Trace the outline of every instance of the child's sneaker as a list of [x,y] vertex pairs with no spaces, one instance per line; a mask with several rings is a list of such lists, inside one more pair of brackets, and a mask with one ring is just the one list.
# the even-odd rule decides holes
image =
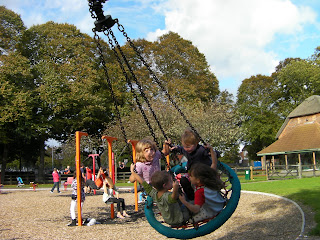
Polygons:
[[76,226],[76,219],[72,219],[72,221],[69,225],[68,223],[68,226]]
[[119,212],[117,215],[118,218],[123,219],[126,217],[122,216]]

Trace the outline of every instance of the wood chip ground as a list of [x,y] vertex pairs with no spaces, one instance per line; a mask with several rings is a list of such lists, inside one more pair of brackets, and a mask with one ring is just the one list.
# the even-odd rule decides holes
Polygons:
[[[127,206],[127,210],[131,217],[124,219],[110,219],[110,205],[106,205],[102,200],[102,192],[99,190],[96,195],[87,195],[83,208],[83,218],[95,218],[98,223],[92,226],[82,226],[70,227],[66,226],[70,223],[70,210],[71,190],[63,191],[60,195],[56,191],[50,194],[49,189],[44,190],[38,189],[35,191],[2,191],[0,195],[0,239],[10,240],[15,239],[94,239],[113,240],[132,239],[143,240],[158,239],[160,240],[168,238],[160,234],[149,225],[144,215],[143,209],[143,205],[139,205],[139,212],[134,212],[134,194],[129,192],[120,192],[120,197],[124,198]],[[304,235],[299,237],[302,225],[302,219],[300,211],[294,204],[279,198],[269,196],[246,193],[242,193],[237,209],[233,215],[222,227],[210,234],[195,239],[244,240],[256,240],[307,239],[320,239],[320,238],[307,236],[308,231],[315,226],[313,219],[313,214],[310,209],[302,206],[306,219]]]

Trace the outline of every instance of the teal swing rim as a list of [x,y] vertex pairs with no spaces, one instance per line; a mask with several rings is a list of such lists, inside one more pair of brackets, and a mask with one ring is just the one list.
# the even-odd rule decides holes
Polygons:
[[229,180],[232,185],[231,190],[231,195],[225,208],[213,219],[198,228],[186,229],[174,229],[170,227],[164,225],[159,222],[155,217],[153,210],[153,201],[152,197],[148,196],[144,209],[146,218],[149,223],[155,230],[169,238],[188,239],[203,236],[208,234],[214,231],[224,224],[231,216],[234,212],[237,207],[240,198],[241,188],[240,182],[237,175],[229,166],[222,162],[218,161],[218,169],[224,171],[228,172]]

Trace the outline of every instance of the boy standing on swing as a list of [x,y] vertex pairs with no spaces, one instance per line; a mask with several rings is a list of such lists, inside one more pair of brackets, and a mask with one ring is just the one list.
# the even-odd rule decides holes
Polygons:
[[[181,146],[177,146],[173,148],[169,148],[169,143],[164,144],[164,148],[163,151],[164,155],[168,155],[172,151],[179,153],[183,155],[187,158],[188,162],[187,161],[186,171],[188,172],[193,164],[198,163],[202,163],[207,165],[216,170],[217,168],[217,154],[209,144],[204,145],[206,146],[199,145],[200,140],[196,133],[187,127],[181,137],[182,148]],[[181,177],[180,183],[186,195],[189,200],[194,200],[194,191],[188,178],[186,177]]]

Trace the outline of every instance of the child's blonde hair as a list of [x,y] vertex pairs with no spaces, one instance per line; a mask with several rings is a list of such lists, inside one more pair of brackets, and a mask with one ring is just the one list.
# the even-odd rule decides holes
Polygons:
[[198,137],[192,129],[188,128],[187,128],[184,132],[181,137],[181,140],[182,144],[189,145],[197,145],[200,141],[199,137]]
[[145,162],[147,161],[144,156],[144,150],[148,148],[150,148],[154,150],[155,151],[157,151],[157,147],[155,142],[148,138],[144,138],[137,143],[136,148],[136,161],[139,162]]

